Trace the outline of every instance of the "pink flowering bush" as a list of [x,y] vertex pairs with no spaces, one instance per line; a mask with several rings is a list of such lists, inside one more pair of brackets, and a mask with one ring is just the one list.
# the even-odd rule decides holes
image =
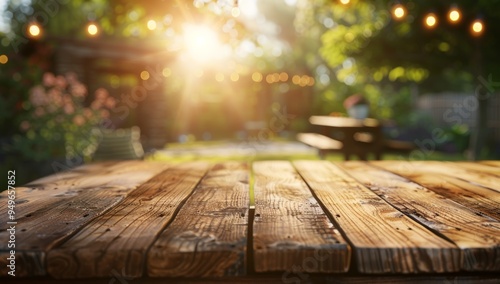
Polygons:
[[91,133],[92,128],[98,126],[103,118],[108,118],[110,114],[109,110],[115,106],[116,102],[105,89],[98,89],[95,94],[95,99],[91,102],[87,102],[87,88],[78,81],[75,74],[68,74],[64,76],[55,76],[51,73],[44,73],[43,78],[43,84],[32,87],[29,94],[29,100],[23,102],[22,106],[25,111],[19,121],[19,128],[22,134],[14,137],[14,147],[30,160],[41,161],[59,157],[80,156],[88,155],[88,150],[97,142],[92,140]]

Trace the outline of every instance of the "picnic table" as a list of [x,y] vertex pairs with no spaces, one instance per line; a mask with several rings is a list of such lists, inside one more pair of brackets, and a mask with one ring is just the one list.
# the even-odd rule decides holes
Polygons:
[[[94,163],[42,178],[15,190],[15,221],[7,218],[8,192],[0,193],[0,279],[45,283],[59,282],[84,283],[165,283],[223,282],[232,283],[276,282],[285,283],[384,283],[417,282],[440,283],[500,283],[500,161],[464,162],[355,161],[339,162],[301,160],[297,161],[261,161],[250,163],[232,161],[217,163],[202,161],[179,163],[132,161]],[[14,233],[15,248],[7,247]],[[8,259],[15,255],[14,267]],[[15,278],[7,273],[15,268]]]
[[348,117],[320,116],[312,116],[308,119],[310,123],[319,131],[306,133],[297,133],[297,140],[315,148],[319,150],[319,154],[322,158],[329,152],[341,152],[344,156],[344,160],[349,160],[352,155],[356,156],[363,160],[367,160],[369,154],[373,154],[376,160],[380,160],[383,152],[391,151],[408,153],[415,148],[412,143],[401,141],[385,139],[382,129],[382,125],[377,119],[367,118],[362,120]]

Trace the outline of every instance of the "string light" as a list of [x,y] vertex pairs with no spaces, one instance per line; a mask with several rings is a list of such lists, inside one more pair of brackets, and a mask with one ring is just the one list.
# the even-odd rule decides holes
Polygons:
[[239,8],[237,7],[233,7],[231,10],[231,15],[236,18],[237,17],[239,17],[240,13],[241,13]]
[[87,33],[91,36],[95,36],[99,33],[99,29],[96,24],[93,23],[89,23],[87,27]]
[[150,75],[148,71],[145,70],[140,73],[140,78],[145,81],[149,79],[150,77]]
[[399,4],[397,4],[392,7],[392,15],[394,19],[399,20],[403,19],[406,15],[406,9],[403,5]]
[[263,75],[259,72],[254,72],[252,75],[252,79],[254,82],[258,82],[257,83],[262,81],[263,77]]
[[31,23],[28,28],[28,35],[33,38],[36,38],[41,36],[41,27],[36,23]]
[[449,12],[448,14],[448,18],[451,23],[455,23],[459,22],[461,18],[461,14],[459,9],[456,7],[452,7]]
[[149,20],[147,23],[147,28],[152,31],[153,30],[155,30],[157,26],[157,24],[155,20]]
[[476,19],[471,25],[471,33],[475,36],[480,36],[484,31],[484,25],[482,21],[478,19]]
[[6,64],[8,62],[8,58],[7,55],[0,55],[0,64]]
[[433,13],[429,13],[425,18],[425,22],[424,20],[425,25],[429,28],[433,28],[436,27],[437,23],[437,18],[435,14]]
[[340,0],[340,3],[344,5],[346,5],[350,3],[350,0]]

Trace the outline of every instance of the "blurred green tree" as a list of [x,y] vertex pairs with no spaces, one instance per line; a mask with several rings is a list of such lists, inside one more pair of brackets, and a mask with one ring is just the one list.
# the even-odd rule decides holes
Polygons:
[[[500,34],[500,1],[454,1],[455,6],[461,10],[461,19],[456,23],[446,22],[447,14],[451,7],[452,3],[445,1],[399,1],[406,9],[406,15],[399,20],[391,15],[391,10],[397,2],[380,0],[374,1],[364,1],[352,0],[347,6],[338,1],[326,1],[324,7],[330,11],[334,26],[322,36],[323,45],[321,53],[332,68],[337,68],[337,77],[341,80],[355,80],[355,84],[399,87],[406,86],[418,86],[421,92],[455,91],[472,93],[481,88],[478,101],[479,117],[473,141],[472,158],[478,159],[486,133],[487,108],[494,86],[482,86],[486,78],[497,77],[500,63],[500,38],[496,35]],[[476,19],[482,19],[484,30],[480,35],[474,36],[471,31],[471,23]],[[423,24],[426,16],[432,12],[436,17],[438,24],[431,29]]]

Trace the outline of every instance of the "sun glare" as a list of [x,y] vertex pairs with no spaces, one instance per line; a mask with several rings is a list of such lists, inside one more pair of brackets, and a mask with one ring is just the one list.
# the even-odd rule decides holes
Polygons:
[[193,59],[198,62],[205,62],[210,60],[214,55],[218,54],[222,47],[219,41],[217,33],[208,27],[199,25],[184,25],[184,40],[185,48],[189,56]]

